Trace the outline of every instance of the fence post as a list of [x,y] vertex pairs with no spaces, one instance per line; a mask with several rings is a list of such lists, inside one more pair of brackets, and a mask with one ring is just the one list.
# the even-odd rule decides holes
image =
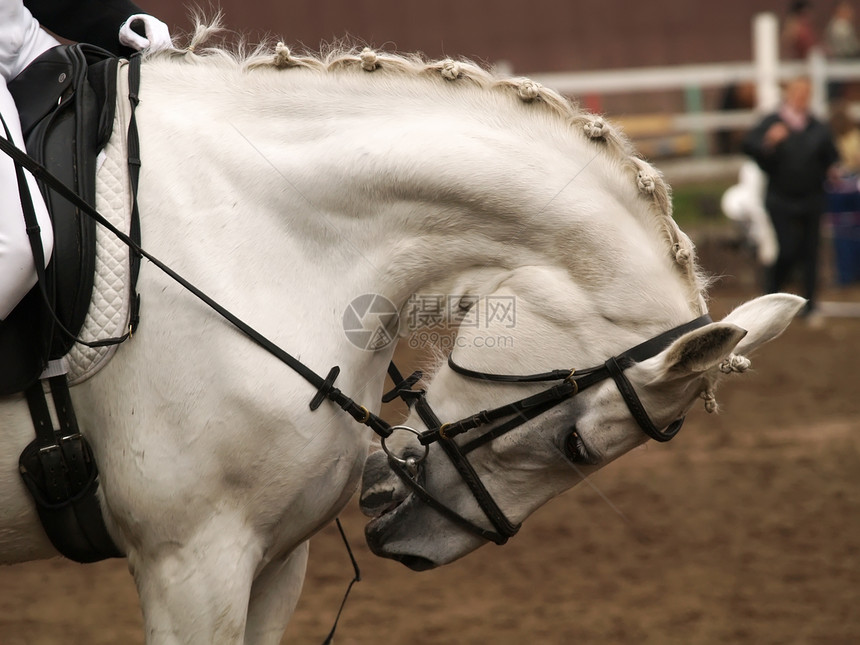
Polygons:
[[778,19],[774,13],[758,13],[753,20],[753,45],[756,85],[756,107],[759,112],[764,113],[773,111],[778,107],[780,99],[778,75],[779,71],[779,38]]
[[[689,85],[685,89],[685,98],[686,112],[689,114],[701,115],[704,110],[704,105],[701,87],[697,86]],[[697,126],[692,133],[694,137],[694,154],[698,157],[706,157],[709,151],[708,140],[704,131],[701,126]]]
[[812,87],[811,110],[816,117],[824,120],[828,120],[828,93],[827,89],[828,81],[826,65],[827,65],[826,58],[822,49],[818,47],[813,47],[809,54],[808,60],[809,74]]

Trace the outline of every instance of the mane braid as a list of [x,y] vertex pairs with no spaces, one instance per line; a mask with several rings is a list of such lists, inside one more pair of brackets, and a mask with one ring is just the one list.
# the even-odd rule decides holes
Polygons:
[[582,110],[576,102],[527,78],[498,78],[472,61],[447,59],[431,61],[415,54],[380,53],[367,47],[359,48],[338,43],[317,55],[305,53],[296,55],[282,42],[273,45],[264,43],[251,49],[241,40],[231,48],[207,45],[214,37],[225,35],[220,14],[208,22],[195,15],[195,27],[187,47],[148,54],[148,57],[180,57],[192,64],[211,61],[249,71],[260,68],[288,69],[303,68],[324,72],[348,69],[425,77],[443,82],[467,83],[487,91],[514,92],[520,100],[561,118],[619,162],[637,184],[640,195],[649,202],[649,209],[667,245],[667,253],[688,284],[688,300],[700,314],[706,311],[704,295],[708,280],[697,265],[695,248],[688,236],[680,230],[672,216],[671,192],[660,171],[638,155],[627,137],[602,117]]

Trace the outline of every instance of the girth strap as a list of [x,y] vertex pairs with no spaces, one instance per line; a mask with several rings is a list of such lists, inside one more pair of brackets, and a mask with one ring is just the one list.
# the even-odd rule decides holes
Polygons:
[[[129,60],[128,78],[130,113],[127,135],[127,161],[131,194],[131,211],[129,237],[140,245],[141,239],[141,228],[138,201],[139,178],[141,169],[140,146],[136,118],[136,110],[140,102],[139,95],[141,76],[141,56],[139,52],[132,55]],[[133,293],[130,309],[129,326],[129,334],[134,333],[139,323],[140,315],[140,295],[134,290],[138,279],[142,257],[138,251],[130,247],[130,277]]]
[[65,375],[52,377],[49,381],[60,428],[55,431],[41,380],[27,388],[26,395],[37,437],[24,449],[19,460],[19,471],[24,482],[34,499],[40,519],[51,542],[62,555],[81,563],[95,562],[110,557],[123,557],[123,553],[117,548],[106,529],[96,493],[98,486],[98,472],[92,451],[86,439],[80,434],[72,406]]

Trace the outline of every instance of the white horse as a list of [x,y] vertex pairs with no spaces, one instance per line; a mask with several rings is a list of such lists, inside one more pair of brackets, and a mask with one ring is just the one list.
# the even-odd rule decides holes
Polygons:
[[[380,293],[402,310],[414,294],[455,294],[464,307],[494,295],[514,299],[516,323],[498,321],[515,342],[506,348],[481,349],[477,329],[460,328],[455,358],[472,369],[514,373],[590,365],[706,312],[691,243],[671,219],[668,189],[655,169],[633,156],[628,145],[603,119],[578,111],[556,94],[524,79],[497,81],[470,63],[430,62],[368,52],[331,54],[323,60],[294,56],[281,45],[275,51],[242,58],[195,48],[152,56],[143,62],[139,123],[143,162],[140,193],[144,246],[320,374],[339,364],[338,388],[376,412],[394,343],[372,352],[358,347],[344,334],[343,313],[357,296]],[[299,596],[311,536],[335,517],[357,488],[373,434],[328,401],[314,412],[307,405],[316,390],[151,265],[144,262],[139,284],[143,304],[143,324],[106,367],[72,392],[82,429],[94,448],[101,474],[101,503],[110,535],[126,555],[141,599],[148,643],[278,643]],[[547,499],[646,439],[610,381],[568,400],[473,454],[473,465],[506,516],[517,523]],[[702,326],[626,372],[653,421],[662,427],[683,414],[702,391],[711,394],[722,367],[744,364],[738,357],[783,331],[801,300],[782,294],[752,301],[721,322]],[[16,470],[17,457],[34,432],[22,398],[0,401],[0,561],[10,563],[55,556]],[[419,503],[407,502],[393,510],[368,531],[378,552],[431,565],[445,563],[484,543]],[[511,401],[541,385],[482,385],[441,368],[430,387],[430,400],[446,420]],[[447,505],[480,524],[484,516],[433,447],[422,468],[428,488]],[[593,466],[575,469],[558,444],[574,424]],[[405,496],[399,483],[387,484],[379,467],[368,480],[387,509]]]

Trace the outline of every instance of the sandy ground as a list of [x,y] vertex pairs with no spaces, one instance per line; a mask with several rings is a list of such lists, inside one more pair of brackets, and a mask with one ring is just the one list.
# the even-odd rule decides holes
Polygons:
[[[723,412],[715,416],[695,408],[677,441],[636,450],[536,512],[506,547],[489,545],[457,563],[433,572],[415,573],[394,562],[373,557],[363,543],[363,521],[354,499],[341,516],[364,575],[345,608],[336,643],[437,643],[836,644],[860,643],[860,395],[860,318],[833,317],[816,328],[797,320],[785,335],[753,356],[753,372],[733,377],[717,394]],[[0,568],[0,644],[142,644],[142,625],[134,587],[122,560],[84,566],[58,560]],[[329,526],[312,541],[310,566],[302,599],[283,642],[320,644],[329,630],[352,569],[335,527]],[[712,311],[718,316],[756,293],[748,270],[727,271],[718,255],[709,269],[730,275],[713,291]],[[827,288],[824,299],[860,303],[860,289]]]

